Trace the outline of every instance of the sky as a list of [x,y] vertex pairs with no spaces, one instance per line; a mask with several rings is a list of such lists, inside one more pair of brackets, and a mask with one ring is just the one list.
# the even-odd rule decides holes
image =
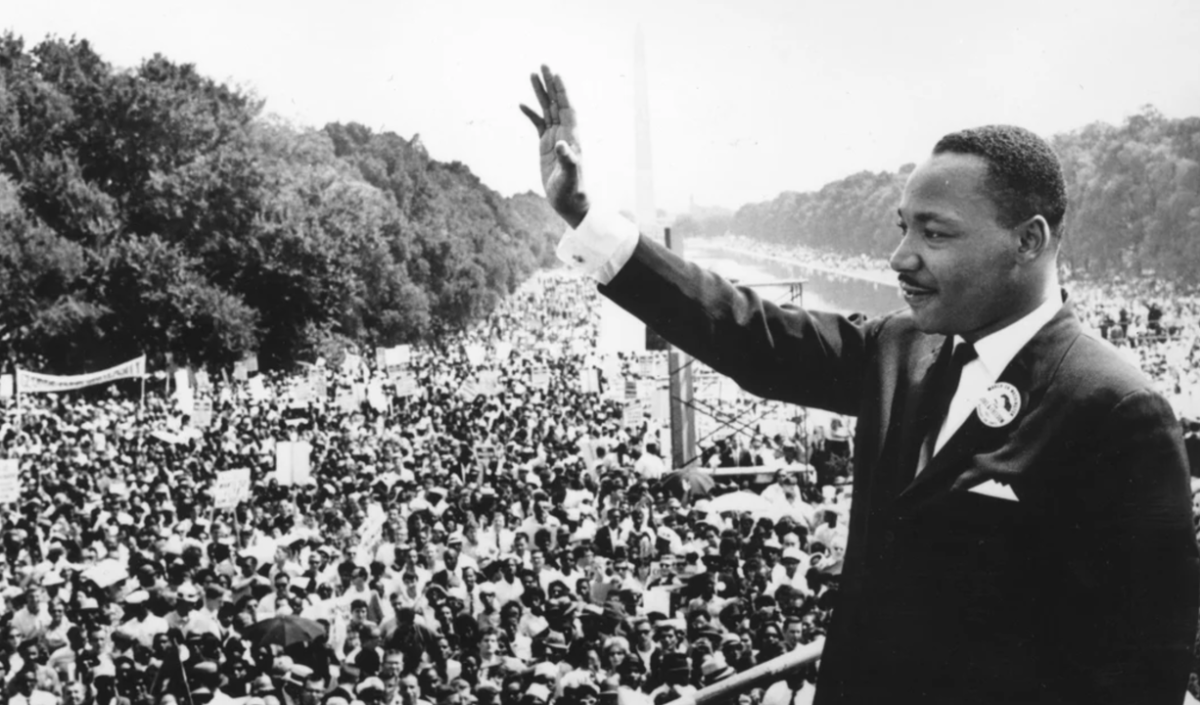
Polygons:
[[970,2],[966,0],[605,0],[601,2],[526,0],[325,0],[211,0],[202,3],[161,0],[0,0],[0,29],[11,30],[32,44],[49,35],[85,38],[114,67],[131,68],[156,53],[263,97],[266,110],[304,128],[352,121],[410,138],[418,133],[433,159],[462,162],[502,195],[541,189],[535,131],[516,106],[537,105],[528,78],[543,62],[562,75],[579,116],[586,184],[595,201],[632,211],[634,203],[634,38],[639,26],[645,39],[656,205],[675,214],[692,204],[735,208],[789,191],[807,191],[860,171],[889,171],[924,158],[941,134],[990,122],[1020,124],[1048,137],[1098,121],[1117,124],[1149,103],[1170,118],[1200,116],[1200,7],[1196,0]]

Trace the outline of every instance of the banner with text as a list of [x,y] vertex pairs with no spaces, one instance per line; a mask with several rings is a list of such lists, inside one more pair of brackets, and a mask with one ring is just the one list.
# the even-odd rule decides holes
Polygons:
[[17,377],[17,389],[19,393],[63,392],[111,382],[119,379],[144,376],[146,359],[144,355],[119,365],[99,372],[79,375],[47,375],[18,369],[16,373]]

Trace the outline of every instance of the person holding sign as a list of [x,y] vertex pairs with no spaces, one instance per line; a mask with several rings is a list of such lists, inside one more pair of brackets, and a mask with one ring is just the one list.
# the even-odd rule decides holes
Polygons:
[[600,292],[641,319],[667,340],[760,396],[858,417],[854,459],[854,498],[840,592],[820,667],[816,705],[893,701],[929,703],[1180,703],[1187,683],[1200,599],[1200,562],[1192,524],[1187,465],[1178,421],[1148,380],[1107,345],[1085,333],[1058,281],[1057,264],[1067,203],[1062,167],[1049,145],[1025,129],[996,125],[947,134],[908,178],[897,211],[897,245],[891,259],[907,309],[867,321],[777,305],[681,259],[588,198],[575,113],[561,78],[544,68],[531,78],[541,111],[521,107],[538,131],[541,170],[548,201],[570,227],[557,248],[561,259],[598,280]]

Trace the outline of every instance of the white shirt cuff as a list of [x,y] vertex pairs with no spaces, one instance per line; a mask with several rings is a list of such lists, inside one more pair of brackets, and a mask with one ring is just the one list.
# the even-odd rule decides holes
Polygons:
[[619,214],[592,207],[577,229],[568,229],[561,238],[556,251],[558,258],[569,267],[594,279],[601,284],[608,284],[631,258],[638,242],[639,232],[636,225]]

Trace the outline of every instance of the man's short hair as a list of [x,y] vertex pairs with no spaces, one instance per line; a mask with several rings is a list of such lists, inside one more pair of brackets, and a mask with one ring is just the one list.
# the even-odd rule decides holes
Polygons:
[[1067,207],[1065,180],[1058,156],[1047,142],[1029,130],[1010,125],[989,125],[951,133],[941,138],[933,149],[933,154],[952,153],[980,156],[988,163],[986,186],[998,211],[997,221],[1002,227],[1012,228],[1036,215],[1044,216],[1054,237],[1060,237]]

